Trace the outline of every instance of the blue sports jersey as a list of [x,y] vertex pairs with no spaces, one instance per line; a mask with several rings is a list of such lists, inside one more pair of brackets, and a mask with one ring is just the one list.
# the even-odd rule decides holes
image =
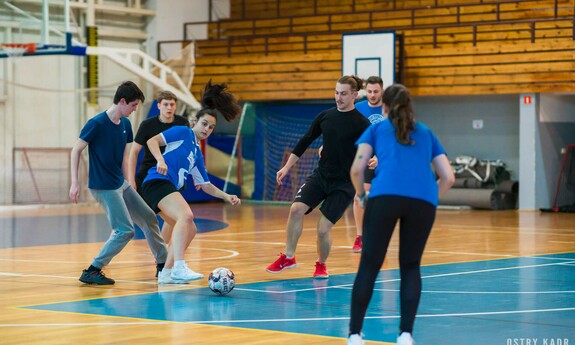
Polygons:
[[163,137],[166,144],[165,150],[163,154],[164,160],[168,168],[167,175],[158,174],[156,165],[149,169],[148,174],[142,183],[155,179],[162,179],[169,180],[178,190],[183,187],[187,178],[188,174],[191,174],[195,185],[200,185],[210,183],[204,163],[204,158],[193,131],[189,127],[183,126],[175,126],[159,134]]
[[121,187],[125,179],[123,175],[122,168],[124,153],[127,143],[133,142],[133,134],[130,122],[126,117],[121,117],[119,124],[115,124],[111,121],[106,112],[102,112],[91,119],[86,123],[82,129],[79,138],[88,143],[89,161],[89,172],[88,187],[92,189],[111,190]]
[[370,106],[368,100],[364,100],[355,104],[356,109],[363,115],[370,120],[370,124],[374,124],[382,121],[386,118],[383,114],[383,106],[373,107]]
[[410,137],[416,143],[412,145],[402,145],[395,138],[395,129],[390,121],[387,119],[369,127],[358,140],[355,144],[367,143],[374,149],[374,153],[378,158],[378,163],[370,191],[369,197],[384,195],[395,195],[409,197],[424,200],[434,205],[438,205],[438,188],[434,172],[431,167],[431,161],[437,156],[446,153],[439,141],[430,129],[421,123],[417,122],[415,128]]

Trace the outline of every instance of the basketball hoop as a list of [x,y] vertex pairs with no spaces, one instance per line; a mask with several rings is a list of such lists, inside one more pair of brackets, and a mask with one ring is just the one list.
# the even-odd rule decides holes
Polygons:
[[4,44],[0,44],[0,57],[6,57],[11,58],[16,57],[20,57],[27,53],[31,54],[35,53],[36,49],[36,45],[33,43],[6,43]]

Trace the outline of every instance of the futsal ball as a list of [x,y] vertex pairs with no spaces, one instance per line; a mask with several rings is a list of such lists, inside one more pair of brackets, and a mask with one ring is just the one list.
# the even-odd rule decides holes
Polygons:
[[235,285],[235,277],[233,272],[227,268],[223,267],[220,267],[213,270],[210,274],[208,278],[208,285],[210,289],[215,293],[219,295],[225,295],[232,291]]

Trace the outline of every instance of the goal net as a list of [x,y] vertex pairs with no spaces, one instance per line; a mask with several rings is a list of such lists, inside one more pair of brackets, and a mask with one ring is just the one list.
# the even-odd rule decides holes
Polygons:
[[242,177],[242,195],[254,200],[269,201],[292,201],[299,188],[304,182],[306,178],[317,166],[319,160],[318,151],[323,142],[321,136],[312,143],[284,179],[281,186],[277,185],[276,174],[286,162],[299,139],[306,133],[313,120],[318,113],[334,106],[327,103],[304,104],[298,103],[282,104],[256,103],[250,103],[245,105],[236,138],[236,151],[230,166],[231,171],[237,170]]
[[[70,155],[71,149],[67,148],[14,148],[14,187],[13,204],[50,204],[65,203],[69,202],[68,194],[70,187]],[[79,167],[79,175],[84,184],[81,189],[82,193],[80,197],[80,201],[84,201],[88,198],[87,193],[87,166],[82,156]]]

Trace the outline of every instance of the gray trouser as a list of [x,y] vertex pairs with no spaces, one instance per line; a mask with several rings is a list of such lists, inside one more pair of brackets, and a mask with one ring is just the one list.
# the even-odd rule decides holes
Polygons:
[[126,180],[123,184],[120,188],[113,190],[102,190],[90,189],[93,196],[102,206],[107,215],[109,221],[112,228],[112,232],[110,236],[99,253],[94,259],[92,265],[99,268],[106,266],[127,244],[134,236],[135,232],[134,223],[142,230],[153,255],[157,263],[165,263],[167,255],[167,247],[160,233],[157,219],[155,214],[140,196]]

